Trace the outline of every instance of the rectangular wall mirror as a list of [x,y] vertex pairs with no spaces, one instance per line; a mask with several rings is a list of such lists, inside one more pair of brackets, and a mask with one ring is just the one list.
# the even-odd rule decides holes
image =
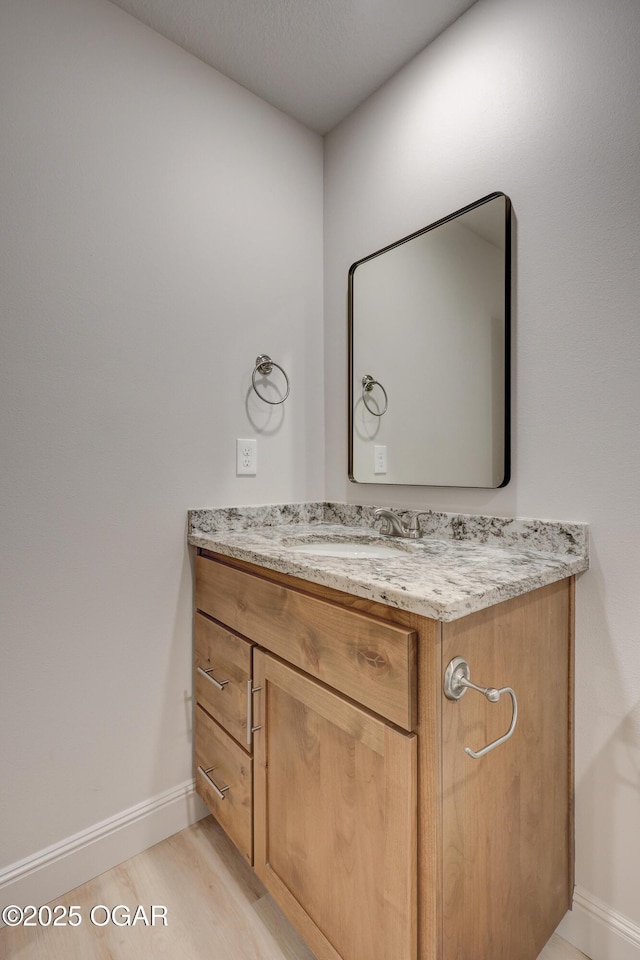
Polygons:
[[362,483],[428,485],[496,488],[509,482],[510,420],[510,302],[511,204],[506,194],[494,193],[354,263],[349,272],[349,479]]

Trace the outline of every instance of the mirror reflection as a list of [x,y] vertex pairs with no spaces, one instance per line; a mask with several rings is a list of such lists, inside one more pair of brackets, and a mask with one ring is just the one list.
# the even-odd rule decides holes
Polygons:
[[349,479],[363,483],[408,484],[490,488],[503,486],[509,481],[509,343],[510,321],[510,200],[503,193],[494,193],[419,231],[354,263],[349,272],[349,310],[350,426]]

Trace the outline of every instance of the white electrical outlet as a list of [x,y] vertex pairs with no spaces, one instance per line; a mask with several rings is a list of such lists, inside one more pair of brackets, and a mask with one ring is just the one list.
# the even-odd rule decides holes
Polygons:
[[236,475],[257,475],[257,441],[254,439],[242,439],[238,438],[236,442]]
[[378,475],[387,474],[387,449],[386,445],[374,445],[374,474]]

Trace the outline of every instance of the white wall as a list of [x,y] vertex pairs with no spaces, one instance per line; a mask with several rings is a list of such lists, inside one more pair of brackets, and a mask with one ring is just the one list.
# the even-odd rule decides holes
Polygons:
[[[1,869],[191,779],[191,574],[186,543],[186,512],[191,507],[318,498],[323,492],[322,350],[322,140],[104,0],[2,0],[0,15],[1,236],[0,455],[1,642],[0,689]],[[255,356],[264,350],[285,367],[293,385],[285,408],[268,408],[247,398]],[[235,478],[235,437],[258,438],[258,477]]]
[[[640,947],[640,778],[640,663],[638,640],[640,617],[640,322],[640,6],[636,0],[482,0],[327,137],[325,153],[325,255],[327,498],[590,522],[593,564],[577,585],[577,881],[584,914],[570,933],[590,955],[612,960],[628,947],[637,958]],[[508,487],[495,491],[353,485],[347,482],[345,307],[347,273],[350,263],[496,189],[511,196],[515,212],[513,478]],[[599,943],[598,909],[610,933],[617,922],[629,940]]]

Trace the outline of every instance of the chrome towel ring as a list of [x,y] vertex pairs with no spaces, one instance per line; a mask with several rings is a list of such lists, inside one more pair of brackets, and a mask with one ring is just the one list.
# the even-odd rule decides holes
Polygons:
[[[252,375],[252,386],[255,392],[261,400],[271,405],[277,405],[283,403],[288,397],[290,390],[290,385],[288,377],[284,369],[266,354],[262,354],[257,357],[255,366]],[[270,400],[259,391],[256,385],[256,376],[258,373],[264,376],[268,376],[272,371],[274,366],[283,374],[286,384],[286,391],[280,400]]]
[[[362,396],[363,402],[366,408],[372,415],[380,417],[386,413],[388,406],[388,397],[385,389],[380,382],[374,379],[371,375],[367,374],[362,379],[362,385],[363,389]],[[367,402],[367,394],[373,390],[374,386],[378,386],[382,392],[384,399],[384,409],[380,412],[377,411],[371,408]]]

